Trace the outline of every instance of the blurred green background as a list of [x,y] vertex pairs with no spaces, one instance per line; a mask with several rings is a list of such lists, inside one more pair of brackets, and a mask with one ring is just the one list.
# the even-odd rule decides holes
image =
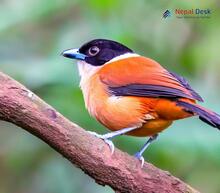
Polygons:
[[[105,129],[87,114],[84,105],[81,92],[78,86],[79,78],[75,62],[59,56],[61,52],[66,49],[79,46],[90,39],[99,38],[112,39],[124,43],[138,53],[155,59],[168,69],[185,76],[196,90],[202,95],[205,100],[204,106],[208,107],[220,113],[220,59],[219,55],[220,45],[220,4],[217,0],[203,1],[144,1],[92,0],[88,1],[78,0],[0,0],[0,70],[8,74],[22,83],[71,120],[83,127],[101,133],[106,133]],[[108,187],[103,187],[98,185],[80,170],[74,167],[65,159],[37,138],[9,123],[0,122],[0,193],[78,193],[107,193],[114,192]],[[159,140],[152,145],[145,154],[145,158],[150,162],[161,168],[170,172],[204,193],[220,193],[220,132],[195,118],[177,121],[167,130],[161,134]],[[189,9],[196,8],[210,8],[212,12],[210,19],[178,19],[174,16],[162,20],[162,14],[166,9],[175,10],[175,8]],[[114,140],[116,146],[133,155],[147,139],[123,136]]]

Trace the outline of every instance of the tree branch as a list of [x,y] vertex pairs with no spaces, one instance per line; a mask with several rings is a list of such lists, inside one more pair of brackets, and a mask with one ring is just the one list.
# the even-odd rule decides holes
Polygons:
[[198,192],[180,180],[174,177],[170,174],[157,168],[151,164],[145,163],[143,168],[140,167],[140,162],[128,154],[116,149],[112,156],[107,145],[101,140],[91,135],[77,125],[69,121],[54,109],[22,85],[0,72],[0,120],[8,121],[26,130],[41,139],[94,179],[98,183],[102,185],[109,185],[116,191],[122,193],[198,193]]

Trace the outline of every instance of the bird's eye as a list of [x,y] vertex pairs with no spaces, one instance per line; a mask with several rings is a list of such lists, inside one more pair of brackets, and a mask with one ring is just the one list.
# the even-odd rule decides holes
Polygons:
[[92,46],[94,47],[91,47],[88,51],[91,56],[95,56],[97,54],[99,54],[97,53],[101,50],[96,46]]

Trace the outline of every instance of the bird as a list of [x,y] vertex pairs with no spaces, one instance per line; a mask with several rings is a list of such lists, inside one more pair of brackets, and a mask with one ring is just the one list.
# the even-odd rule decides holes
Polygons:
[[80,77],[80,85],[83,95],[86,107],[91,116],[95,117],[98,121],[112,132],[101,135],[94,132],[90,133],[103,140],[108,144],[112,154],[114,151],[114,145],[111,138],[121,135],[127,135],[141,137],[148,137],[147,141],[134,156],[141,161],[143,167],[144,162],[143,154],[150,144],[157,139],[159,134],[171,125],[174,121],[194,116],[198,116],[200,120],[220,130],[220,115],[199,105],[198,102],[203,102],[202,98],[189,84],[185,78],[177,74],[166,69],[153,59],[139,55],[135,51],[120,43],[112,40],[104,39],[95,39],[83,44],[80,48],[74,49],[69,49],[62,52],[63,57],[77,60],[77,64]]

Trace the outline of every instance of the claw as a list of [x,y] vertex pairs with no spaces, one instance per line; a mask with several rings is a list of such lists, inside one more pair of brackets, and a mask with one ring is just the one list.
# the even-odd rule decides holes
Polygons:
[[145,161],[143,156],[138,152],[134,155],[141,163],[141,168],[143,168],[144,164]]
[[107,143],[111,151],[111,156],[114,152],[114,148],[115,149],[114,145],[112,141],[108,139],[102,139],[106,142],[104,143]]
[[96,137],[101,139],[104,140],[105,143],[109,146],[111,153],[111,155],[114,153],[115,147],[112,141],[108,139],[109,138],[105,135],[103,135],[97,134],[97,133],[92,131],[88,131],[90,134],[96,136]]
[[139,152],[137,152],[134,156],[141,161],[141,169],[143,167],[144,163],[144,159],[142,155],[144,152],[154,140],[156,140],[158,136],[158,134],[154,134],[156,135],[151,136],[144,145]]

